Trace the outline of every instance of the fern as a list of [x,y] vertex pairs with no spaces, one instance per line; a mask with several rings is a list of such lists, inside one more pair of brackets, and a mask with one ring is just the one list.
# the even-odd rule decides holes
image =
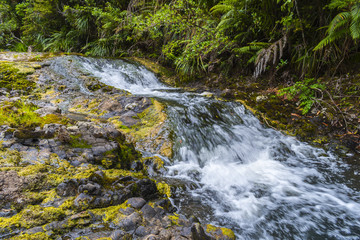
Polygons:
[[271,61],[274,66],[276,62],[277,61],[282,58],[284,49],[287,43],[287,39],[286,35],[277,41],[273,43],[268,47],[261,50],[257,53],[257,57],[255,61],[255,69],[254,74],[253,74],[255,78],[259,77],[263,72],[265,72],[266,68]]
[[329,7],[330,8],[348,8],[347,11],[342,12],[337,14],[333,19],[329,25],[327,31],[327,36],[319,42],[317,46],[312,50],[316,51],[320,50],[334,42],[349,35],[355,41],[360,39],[360,3],[346,5],[343,3],[348,1],[337,0],[333,0]]

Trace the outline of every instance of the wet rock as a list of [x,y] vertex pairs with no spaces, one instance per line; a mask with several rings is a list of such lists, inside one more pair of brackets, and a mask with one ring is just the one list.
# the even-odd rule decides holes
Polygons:
[[72,196],[76,196],[78,192],[77,190],[78,188],[78,183],[76,180],[72,179],[67,181],[66,181],[62,183],[57,186],[56,191],[58,195],[63,197]]
[[127,203],[132,207],[136,209],[141,209],[146,203],[146,202],[143,198],[135,197],[136,198],[131,198],[127,200]]
[[144,218],[149,219],[153,218],[156,214],[156,212],[153,207],[152,207],[148,204],[144,205],[141,209],[141,213],[142,212]]
[[192,239],[197,240],[212,240],[215,239],[211,237],[206,234],[202,226],[198,223],[194,223],[191,228],[192,238]]
[[215,95],[213,93],[209,92],[204,92],[200,94],[201,96],[208,97],[212,97]]
[[138,195],[148,201],[149,200],[156,198],[158,195],[158,193],[157,188],[155,183],[149,179],[141,179],[136,182],[137,192]]
[[32,228],[26,231],[26,233],[31,234],[39,233],[40,232],[44,232],[44,229],[41,227],[36,227]]
[[138,118],[137,113],[133,111],[129,111],[121,115],[120,119],[124,125],[128,126],[129,127],[130,127],[138,123],[140,121],[136,118]]
[[78,208],[83,208],[83,207],[85,208],[89,206],[93,199],[93,197],[88,195],[89,194],[81,193],[80,193],[76,199],[74,201],[74,206]]
[[127,234],[123,231],[121,230],[117,230],[113,232],[112,232],[110,236],[111,239],[114,240],[120,240],[124,238],[121,238]]
[[118,101],[110,99],[106,99],[106,100],[102,102],[99,106],[99,109],[103,111],[116,112],[121,112],[123,109],[123,107]]
[[90,195],[100,195],[101,193],[101,186],[99,184],[95,183],[90,183],[89,181],[89,183],[82,185],[79,186],[78,191],[80,193],[86,192],[87,193]]
[[48,107],[44,107],[39,109],[34,112],[38,113],[41,117],[48,115],[49,114],[54,114],[59,113],[61,112],[59,108],[52,106],[46,106]]
[[124,219],[119,222],[118,226],[125,231],[129,232],[130,231],[134,231],[140,224],[142,220],[142,219],[139,213],[135,212],[133,213]]
[[269,97],[262,95],[256,97],[256,102],[260,102],[264,101],[268,99],[268,98]]
[[20,202],[22,197],[22,191],[27,188],[30,183],[30,180],[26,178],[18,176],[18,174],[14,171],[9,171],[7,172],[1,172],[0,177],[0,207],[10,202]]

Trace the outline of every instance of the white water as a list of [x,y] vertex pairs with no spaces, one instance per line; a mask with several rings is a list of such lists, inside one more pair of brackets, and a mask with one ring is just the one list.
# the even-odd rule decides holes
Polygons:
[[345,176],[353,170],[336,156],[265,127],[239,103],[221,102],[194,94],[177,92],[159,82],[153,73],[147,71],[144,67],[127,63],[123,61],[72,57],[81,69],[99,78],[105,84],[129,91],[134,94],[155,97],[166,104],[169,117],[169,123],[175,134],[175,156],[167,167],[167,178],[175,180],[180,183],[174,199],[181,211],[190,214],[195,214],[201,219],[235,229],[238,239],[360,239],[360,199],[359,192],[352,181]]

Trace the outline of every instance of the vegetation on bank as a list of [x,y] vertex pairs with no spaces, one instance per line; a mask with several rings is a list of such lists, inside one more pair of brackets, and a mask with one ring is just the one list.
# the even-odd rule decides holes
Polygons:
[[[274,99],[287,105],[289,100],[296,110],[288,113],[310,117],[324,115],[326,119],[320,123],[342,129],[337,135],[359,135],[359,110],[356,104],[360,101],[358,72],[360,59],[359,45],[360,39],[360,0],[318,0],[314,1],[282,0],[199,0],[148,1],[132,0],[112,1],[74,0],[19,0],[13,1],[7,0],[0,3],[0,50],[24,51],[77,52],[92,56],[131,57],[147,57],[165,66],[176,69],[183,82],[194,80],[203,85],[232,90],[240,99],[244,88],[256,89],[259,85],[261,90],[273,89]],[[265,111],[270,111],[268,105]],[[359,139],[353,140],[359,144]]]
[[256,78],[265,73],[286,79],[292,78],[298,80],[306,77],[319,77],[328,71],[332,73],[346,71],[347,64],[359,59],[360,15],[360,0],[320,0],[312,1],[282,0],[207,0],[195,1],[191,0],[155,1],[124,0],[120,1],[66,0],[19,0],[13,1],[7,0],[0,3],[0,49],[18,50],[79,52],[96,56],[112,56],[145,55],[174,67],[185,76],[197,77],[218,73],[225,75],[253,73]]

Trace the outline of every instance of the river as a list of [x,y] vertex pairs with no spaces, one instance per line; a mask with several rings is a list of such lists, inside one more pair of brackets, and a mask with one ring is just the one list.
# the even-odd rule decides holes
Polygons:
[[167,86],[160,82],[153,73],[142,66],[121,60],[98,59],[70,56],[74,67],[94,76],[107,85],[126,90],[133,94],[155,98],[165,104],[168,116],[167,125],[174,137],[174,158],[166,159],[166,172],[161,178],[176,186],[172,200],[180,212],[187,215],[194,215],[203,221],[233,229],[238,239],[360,239],[360,201],[359,186],[357,170],[336,154],[297,140],[265,126],[239,103],[220,101]]

